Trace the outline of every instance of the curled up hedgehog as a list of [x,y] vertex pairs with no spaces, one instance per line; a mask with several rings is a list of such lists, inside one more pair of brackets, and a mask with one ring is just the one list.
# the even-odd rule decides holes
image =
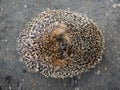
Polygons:
[[86,17],[76,12],[75,12],[68,10],[45,10],[45,11],[41,13],[26,25],[24,29],[20,34],[17,41],[17,48],[20,54],[23,58],[23,60],[30,71],[39,72],[44,75],[48,77],[59,78],[64,78],[76,76],[76,75],[81,74],[95,67],[97,63],[101,60],[101,58],[104,48],[104,40],[101,33],[100,32],[96,25]]

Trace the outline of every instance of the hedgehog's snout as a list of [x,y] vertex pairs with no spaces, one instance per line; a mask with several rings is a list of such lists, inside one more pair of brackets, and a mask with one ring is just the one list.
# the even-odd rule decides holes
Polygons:
[[65,37],[64,39],[64,34],[60,34],[56,36],[54,36],[55,40],[59,43],[59,49],[60,55],[60,59],[64,59],[66,57],[67,53],[68,43],[68,39],[67,41]]
[[60,59],[64,59],[67,55],[67,47],[68,49],[67,41],[66,40],[62,40],[59,45],[60,49],[61,57]]
[[57,38],[55,39],[60,42],[63,41],[63,34],[59,34],[61,35],[57,35],[57,36],[53,38]]

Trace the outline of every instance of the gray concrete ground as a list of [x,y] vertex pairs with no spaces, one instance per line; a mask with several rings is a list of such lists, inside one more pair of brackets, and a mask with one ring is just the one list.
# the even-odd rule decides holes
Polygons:
[[[0,0],[0,90],[120,90],[120,0]],[[36,16],[45,9],[47,8],[56,9],[67,9],[67,7],[69,7],[73,10],[79,12],[80,12],[87,16],[95,22],[101,30],[105,38],[105,48],[106,48],[104,53],[102,62],[94,69],[82,75],[80,80],[80,75],[73,78],[59,79],[47,78],[42,75],[38,73],[36,73],[28,72],[23,62],[19,61],[19,56],[16,49],[16,39],[19,33],[27,22],[31,20],[34,16]]]

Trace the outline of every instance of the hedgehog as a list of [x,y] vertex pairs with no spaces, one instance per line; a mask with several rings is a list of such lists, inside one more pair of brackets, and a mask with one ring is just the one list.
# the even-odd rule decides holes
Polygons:
[[103,52],[104,50],[104,39],[98,27],[89,19],[82,14],[71,10],[61,10],[63,9],[53,10],[47,9],[42,12],[37,16],[32,19],[31,21],[26,24],[24,28],[19,35],[17,41],[17,49],[20,55],[22,56],[23,60],[29,71],[38,72],[47,77],[56,78],[61,78],[63,79],[69,77],[71,78],[75,76],[80,75],[87,71],[88,71],[93,68],[101,61]]

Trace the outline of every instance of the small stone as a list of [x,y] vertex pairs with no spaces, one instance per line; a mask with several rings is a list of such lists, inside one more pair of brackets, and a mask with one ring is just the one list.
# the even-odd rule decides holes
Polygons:
[[107,68],[105,66],[104,70],[107,71]]
[[100,73],[99,69],[96,74],[99,75]]
[[9,40],[3,40],[3,42],[7,42]]
[[106,13],[104,14],[107,16],[110,14]]
[[24,8],[27,8],[27,5],[24,5]]
[[26,80],[22,79],[23,82]]
[[17,3],[13,2],[13,6],[14,5]]
[[113,0],[109,0],[112,2],[113,2]]
[[75,87],[75,90],[80,90],[79,87]]
[[64,86],[66,86],[65,82],[63,85]]
[[120,60],[120,57],[118,57],[117,60]]
[[12,90],[12,88],[13,87],[9,86],[9,90]]
[[0,8],[0,11],[3,11],[3,8]]
[[116,8],[120,7],[120,3],[116,4],[115,4],[111,7]]
[[52,85],[48,84],[48,88],[49,87]]

